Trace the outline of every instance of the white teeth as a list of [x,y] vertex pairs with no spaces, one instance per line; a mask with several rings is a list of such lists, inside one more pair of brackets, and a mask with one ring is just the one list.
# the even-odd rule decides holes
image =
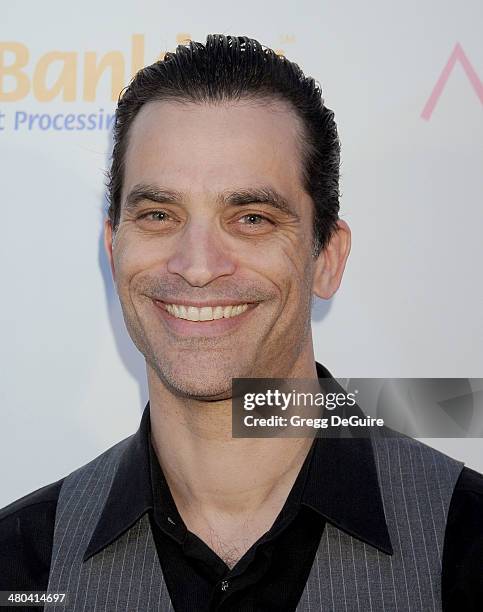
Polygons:
[[199,308],[192,306],[187,307],[183,305],[169,304],[165,304],[166,310],[172,315],[177,318],[193,321],[207,321],[225,318],[231,318],[245,312],[248,308],[248,304],[228,306],[214,306],[216,307],[207,306]]
[[199,320],[204,321],[213,320],[213,315],[212,308],[210,307],[203,307],[200,309],[199,316]]
[[187,319],[191,321],[199,321],[200,315],[200,309],[191,306],[187,308]]

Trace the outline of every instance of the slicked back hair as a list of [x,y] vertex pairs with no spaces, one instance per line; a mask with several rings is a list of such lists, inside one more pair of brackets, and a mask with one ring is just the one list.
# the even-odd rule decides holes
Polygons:
[[325,106],[320,85],[311,77],[306,77],[298,65],[248,37],[214,34],[208,36],[205,44],[192,41],[187,45],[179,45],[174,53],[166,53],[163,59],[140,70],[120,95],[114,123],[112,163],[108,176],[109,218],[114,231],[119,223],[125,160],[130,126],[141,108],[148,102],[168,100],[197,103],[221,103],[241,100],[284,101],[293,109],[302,126],[301,148],[302,152],[301,169],[303,187],[313,200],[314,206],[313,251],[316,256],[326,245],[337,223],[339,210],[339,184],[340,144],[333,112]]

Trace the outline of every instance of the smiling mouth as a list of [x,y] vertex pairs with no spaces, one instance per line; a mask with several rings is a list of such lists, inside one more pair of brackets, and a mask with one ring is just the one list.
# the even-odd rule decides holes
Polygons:
[[164,303],[158,301],[158,304],[162,306],[169,314],[178,319],[182,319],[196,322],[211,321],[221,319],[225,319],[237,317],[246,311],[249,307],[249,303],[223,306],[208,306],[198,307]]

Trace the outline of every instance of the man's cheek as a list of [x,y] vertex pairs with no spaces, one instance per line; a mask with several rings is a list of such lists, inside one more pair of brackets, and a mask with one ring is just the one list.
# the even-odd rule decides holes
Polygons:
[[124,279],[132,277],[136,274],[149,266],[149,263],[144,252],[144,255],[141,249],[122,245],[116,252],[115,255],[114,262],[117,276],[124,281]]

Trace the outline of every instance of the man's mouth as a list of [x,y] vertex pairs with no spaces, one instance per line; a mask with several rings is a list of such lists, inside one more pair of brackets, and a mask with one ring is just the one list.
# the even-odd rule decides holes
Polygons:
[[182,304],[153,299],[154,304],[168,329],[177,336],[194,337],[210,337],[221,336],[231,333],[245,323],[259,304],[258,302],[236,303],[230,304],[228,300],[216,300],[211,303],[194,303],[184,299]]
[[191,321],[211,321],[225,318],[226,319],[235,317],[246,311],[249,307],[249,303],[223,306],[206,306],[200,307],[163,303],[164,307],[168,313],[176,318]]

